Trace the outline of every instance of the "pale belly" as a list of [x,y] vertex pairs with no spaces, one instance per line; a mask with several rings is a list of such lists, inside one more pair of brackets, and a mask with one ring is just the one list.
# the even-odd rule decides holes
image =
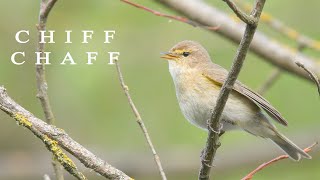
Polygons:
[[[205,93],[189,93],[179,94],[178,97],[180,108],[185,118],[191,123],[203,129],[207,130],[207,122],[211,117],[212,111],[215,106],[217,98],[218,91],[216,92],[212,91],[208,91]],[[229,98],[222,114],[221,121],[223,125],[223,130],[226,131],[236,129],[241,129],[241,124],[246,124],[246,121],[250,121],[255,119],[257,115],[257,111],[254,110],[238,100],[235,99],[235,95],[231,94]]]
[[[207,122],[211,117],[212,110],[215,106],[218,95],[221,88],[209,82],[207,84],[200,81],[188,82],[189,86],[187,87],[181,86],[181,84],[175,83],[176,88],[176,92],[179,103],[180,108],[185,118],[191,123],[203,129],[207,130]],[[260,112],[259,108],[252,102],[240,94],[233,91],[230,95],[226,105],[222,114],[221,123],[222,121],[223,128],[222,130],[226,131],[236,129],[243,129],[242,125],[244,126],[250,121],[255,120]]]

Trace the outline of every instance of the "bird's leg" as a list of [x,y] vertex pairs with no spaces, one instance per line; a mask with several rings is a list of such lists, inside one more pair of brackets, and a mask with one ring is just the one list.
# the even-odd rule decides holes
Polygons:
[[208,130],[210,130],[216,133],[217,134],[221,133],[220,132],[220,129],[218,130],[213,129],[211,126],[210,119],[209,120],[208,118],[207,123]]
[[219,138],[220,137],[226,132],[222,130],[221,130],[219,134]]
[[219,137],[221,137],[225,132],[223,129],[222,131],[223,127],[223,123],[220,123],[219,133]]
[[220,123],[220,126],[218,130],[213,129],[210,125],[210,119],[207,120],[207,125],[208,129],[209,129],[217,134],[219,134],[219,137],[223,135],[223,134],[226,132],[222,130],[223,128],[223,123]]

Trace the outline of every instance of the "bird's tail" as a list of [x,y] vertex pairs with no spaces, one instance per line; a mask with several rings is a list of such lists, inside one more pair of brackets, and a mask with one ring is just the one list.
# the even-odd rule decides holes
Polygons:
[[296,161],[299,161],[301,157],[301,156],[308,159],[311,159],[312,157],[301,149],[287,138],[283,135],[278,132],[276,132],[276,135],[271,136],[270,139],[276,144],[292,159]]

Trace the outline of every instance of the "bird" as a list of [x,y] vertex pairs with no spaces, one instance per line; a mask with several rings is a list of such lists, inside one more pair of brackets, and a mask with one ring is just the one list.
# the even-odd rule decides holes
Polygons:
[[[169,61],[169,71],[173,80],[176,92],[177,99],[182,113],[187,120],[192,124],[204,130],[208,130],[207,122],[210,118],[221,88],[228,75],[228,71],[222,67],[212,62],[209,53],[202,45],[194,41],[186,40],[178,43],[171,48],[168,52],[162,53],[161,57]],[[222,132],[233,130],[242,130],[256,136],[269,139],[281,148],[292,160],[298,161],[302,158],[311,159],[311,156],[305,152],[277,130],[276,126],[269,120],[272,119],[281,124],[287,126],[287,122],[277,110],[264,98],[237,80],[234,85],[221,116],[221,120]]]

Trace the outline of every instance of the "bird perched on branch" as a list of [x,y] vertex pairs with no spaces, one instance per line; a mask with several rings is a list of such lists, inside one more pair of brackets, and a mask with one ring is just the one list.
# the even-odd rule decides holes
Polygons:
[[[215,105],[222,85],[227,78],[228,72],[223,68],[212,62],[208,53],[200,44],[192,41],[182,41],[177,44],[168,52],[163,54],[162,58],[169,60],[169,70],[175,85],[176,93],[180,108],[185,118],[191,123],[200,128],[207,130],[207,123],[211,116],[211,111]],[[269,119],[271,118],[281,124],[286,126],[287,122],[275,108],[264,98],[238,81],[236,81],[227,101],[221,117],[222,131],[226,131],[236,129],[241,129],[251,134],[272,140],[277,145],[294,160],[298,161],[302,157],[310,159],[311,157],[300,148],[279,132]]]

